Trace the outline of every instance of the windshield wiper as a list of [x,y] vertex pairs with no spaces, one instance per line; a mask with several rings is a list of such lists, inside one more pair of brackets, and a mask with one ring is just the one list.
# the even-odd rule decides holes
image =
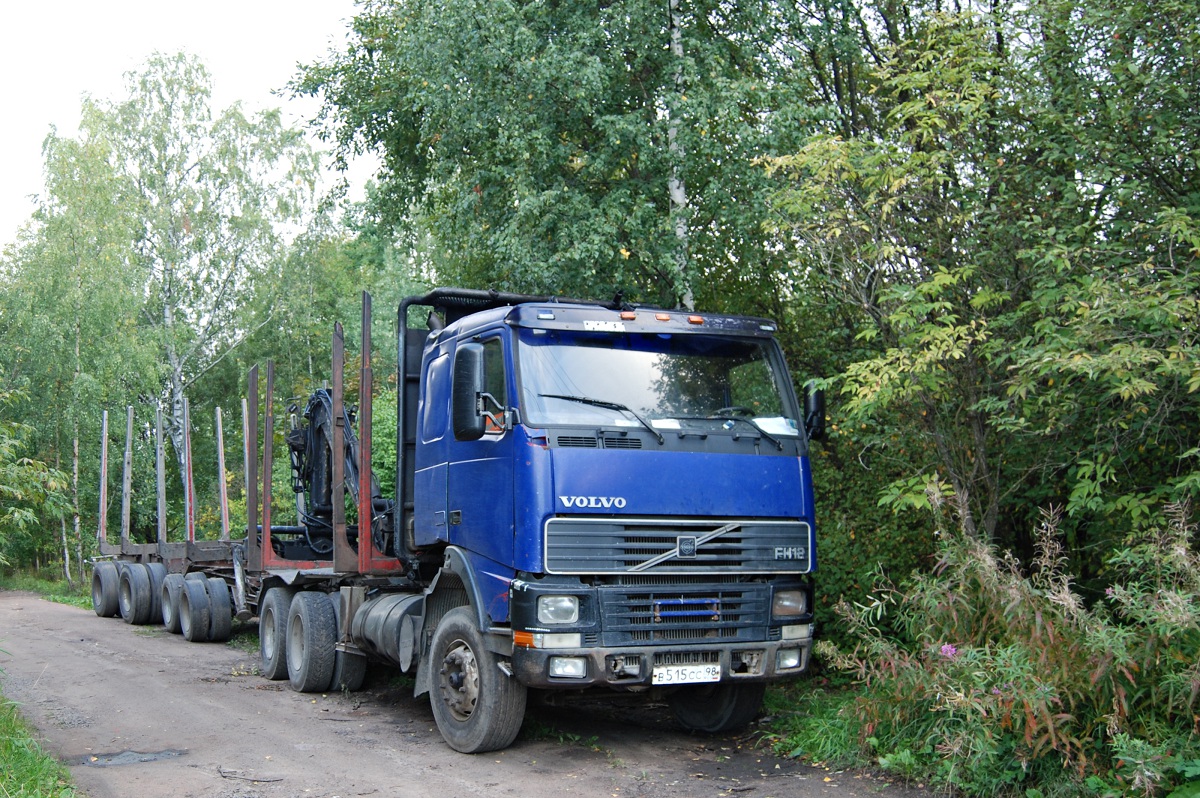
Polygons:
[[760,435],[773,444],[781,452],[784,448],[782,442],[764,429],[756,422],[752,419],[744,417],[736,416],[713,415],[711,416],[675,416],[679,420],[689,420],[733,422],[743,422],[753,427]]
[[660,445],[664,444],[665,440],[661,433],[647,420],[635,411],[625,405],[619,403],[596,399],[589,397],[573,395],[545,394],[538,394],[542,397],[560,399],[627,413],[640,423],[656,437]]

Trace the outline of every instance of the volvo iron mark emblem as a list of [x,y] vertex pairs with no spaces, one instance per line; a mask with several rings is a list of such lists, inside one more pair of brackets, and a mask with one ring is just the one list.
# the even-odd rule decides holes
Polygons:
[[697,555],[697,550],[698,544],[696,536],[677,536],[677,556],[682,559],[694,559]]

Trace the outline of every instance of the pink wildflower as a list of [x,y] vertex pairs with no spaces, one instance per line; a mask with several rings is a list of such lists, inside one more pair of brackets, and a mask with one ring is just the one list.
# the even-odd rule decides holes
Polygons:
[[942,645],[940,651],[942,656],[948,659],[954,659],[958,654],[957,648],[952,644],[948,643]]

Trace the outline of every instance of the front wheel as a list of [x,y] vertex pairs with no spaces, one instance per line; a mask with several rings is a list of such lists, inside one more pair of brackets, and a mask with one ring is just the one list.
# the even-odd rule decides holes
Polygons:
[[759,713],[765,692],[765,682],[721,682],[710,685],[684,686],[669,695],[668,703],[677,720],[688,730],[714,734],[735,731],[749,724]]
[[464,753],[478,753],[506,748],[517,736],[523,721],[527,696],[526,687],[500,669],[497,656],[486,648],[483,637],[469,608],[461,607],[448,613],[440,622],[434,635],[430,653],[432,710],[439,730],[450,747]]

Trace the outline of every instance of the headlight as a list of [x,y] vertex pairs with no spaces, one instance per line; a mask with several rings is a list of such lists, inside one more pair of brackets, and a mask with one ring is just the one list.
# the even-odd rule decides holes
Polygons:
[[777,618],[790,618],[807,614],[807,596],[804,591],[796,590],[785,590],[775,592],[772,609],[772,615]]
[[577,596],[539,596],[537,602],[537,615],[539,623],[546,624],[570,624],[577,623],[579,619],[579,601]]

